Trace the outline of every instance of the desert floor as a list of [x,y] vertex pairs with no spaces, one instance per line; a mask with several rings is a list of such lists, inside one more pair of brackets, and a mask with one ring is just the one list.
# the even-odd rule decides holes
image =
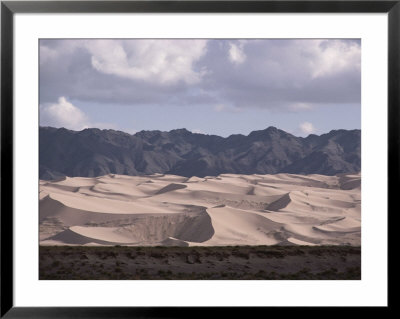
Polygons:
[[279,174],[273,175],[245,175],[223,174],[216,177],[192,178],[170,175],[128,176],[114,174],[92,178],[68,177],[55,181],[40,181],[39,224],[40,246],[39,279],[254,279],[361,279],[361,174],[335,176]]
[[191,247],[140,247],[116,246],[112,247],[68,246],[41,246],[39,252],[40,257],[39,270],[39,279],[62,280],[109,280],[181,280],[235,280],[239,279],[290,280],[361,280],[361,248],[349,246],[245,246]]

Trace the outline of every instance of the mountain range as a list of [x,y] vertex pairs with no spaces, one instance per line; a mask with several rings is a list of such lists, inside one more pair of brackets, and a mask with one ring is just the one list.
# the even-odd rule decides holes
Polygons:
[[237,134],[225,138],[218,136],[193,133],[185,129],[178,129],[167,132],[157,131],[141,131],[133,135],[121,131],[90,128],[79,131],[74,131],[63,128],[39,127],[39,179],[50,180],[65,176],[74,176],[91,177],[105,175],[111,173],[135,176],[158,173],[192,177],[216,176],[223,173],[248,174],[270,174],[281,173],[334,175],[340,173],[358,173],[361,169],[361,130],[333,130],[320,136],[312,134],[306,137],[297,137],[282,130],[272,127],[251,132],[248,136]]

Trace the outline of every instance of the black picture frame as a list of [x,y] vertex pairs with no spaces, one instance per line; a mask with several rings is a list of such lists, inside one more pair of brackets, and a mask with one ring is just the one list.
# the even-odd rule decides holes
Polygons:
[[[399,171],[400,113],[400,0],[392,1],[363,0],[355,1],[284,1],[276,0],[274,1],[1,1],[1,282],[1,317],[10,318],[151,318],[189,318],[209,315],[225,316],[227,310],[222,307],[214,308],[202,307],[194,309],[190,307],[119,307],[115,308],[103,307],[30,307],[15,307],[13,301],[13,153],[13,18],[15,13],[109,13],[130,12],[143,13],[147,12],[174,13],[207,13],[238,12],[294,13],[298,12],[317,13],[388,13],[388,160],[388,235],[388,246],[390,251],[390,226],[394,214],[398,212],[397,190],[399,183]],[[249,317],[249,309],[242,307],[233,310],[236,315]],[[307,307],[291,307],[289,311],[295,311],[298,316],[307,311]],[[391,305],[391,294],[388,299],[388,306],[380,309],[389,309]],[[263,308],[253,307],[252,310],[259,310]]]

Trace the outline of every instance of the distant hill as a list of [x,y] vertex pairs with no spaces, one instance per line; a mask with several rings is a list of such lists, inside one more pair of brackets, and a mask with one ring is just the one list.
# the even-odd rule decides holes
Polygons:
[[185,129],[179,129],[166,132],[156,131],[142,131],[132,135],[117,130],[103,130],[92,128],[79,131],[68,130],[64,128],[39,127],[39,178],[49,180],[64,176],[80,176],[93,177],[112,173],[130,175],[140,175],[158,173],[165,173],[191,177],[215,176],[224,173],[249,174],[272,174],[276,173],[317,174],[334,175],[338,173],[352,173],[361,171],[361,130],[335,130],[323,135],[310,135],[305,138],[295,136],[274,127],[252,132],[247,136],[239,134],[225,138],[218,136],[193,133]]

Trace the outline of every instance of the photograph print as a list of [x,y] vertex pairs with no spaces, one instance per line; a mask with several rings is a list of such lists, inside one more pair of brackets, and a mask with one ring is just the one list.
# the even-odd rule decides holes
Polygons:
[[355,280],[361,280],[361,39],[296,39],[39,39],[39,56],[39,275],[40,280]]

